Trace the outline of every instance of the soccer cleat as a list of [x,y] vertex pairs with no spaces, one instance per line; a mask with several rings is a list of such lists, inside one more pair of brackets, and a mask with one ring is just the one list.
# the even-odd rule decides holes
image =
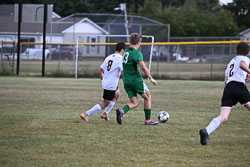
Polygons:
[[145,123],[145,125],[157,125],[158,123],[158,121],[155,121],[151,119],[150,120],[146,120]]
[[122,124],[123,113],[121,108],[117,108],[116,111],[116,119],[118,124]]
[[81,120],[82,118],[83,120],[88,122],[88,118],[83,112],[80,116]]
[[207,145],[209,136],[206,129],[202,129],[199,131],[200,135],[200,141],[201,145]]
[[106,121],[110,120],[107,114],[105,113],[104,113],[100,115],[100,118],[106,120]]

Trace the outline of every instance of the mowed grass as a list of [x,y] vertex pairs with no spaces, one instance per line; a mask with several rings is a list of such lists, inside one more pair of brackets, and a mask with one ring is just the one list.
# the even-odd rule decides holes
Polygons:
[[[173,62],[159,61],[153,60],[151,66],[151,73],[155,76],[159,78],[170,79],[185,79],[214,80],[223,80],[223,78],[226,66],[226,63],[213,63],[212,66],[210,62],[204,63],[194,63],[188,62],[184,63],[178,62]],[[45,65],[45,76],[56,76],[61,74],[61,76],[74,76],[75,72],[75,60],[46,60]],[[98,71],[97,67],[99,67],[103,62],[104,58],[87,58],[78,60],[78,75],[86,77],[87,76],[98,76]],[[20,65],[20,75],[34,75],[41,76],[42,66],[42,60],[21,60]],[[4,69],[5,73],[15,74],[16,68],[11,73],[11,67],[7,59],[4,63]],[[148,67],[148,59],[145,62]]]
[[154,86],[145,80],[152,94],[152,116],[155,120],[157,113],[162,110],[168,111],[171,119],[166,123],[162,123],[157,126],[144,126],[143,102],[140,97],[140,106],[124,116],[123,125],[117,125],[115,118],[115,109],[126,104],[128,100],[123,88],[123,84],[120,80],[121,98],[110,113],[110,122],[99,119],[101,112],[89,118],[88,123],[82,121],[79,115],[101,101],[102,93],[101,83],[99,79],[71,79],[0,77],[0,166],[7,167],[40,166],[47,167],[58,166],[91,167],[108,166],[112,167],[131,166],[147,167],[152,166],[198,166],[250,166],[250,112],[238,104],[231,113],[229,121],[224,124],[210,136],[209,145],[205,146],[200,145],[198,131],[203,128],[219,113],[221,97],[224,85],[222,81],[192,81],[170,80],[158,80],[158,85]]

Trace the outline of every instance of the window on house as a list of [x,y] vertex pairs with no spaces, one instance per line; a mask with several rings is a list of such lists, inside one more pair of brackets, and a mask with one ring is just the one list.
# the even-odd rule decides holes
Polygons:
[[[100,48],[96,45],[89,45],[87,51],[88,53],[93,54],[98,53],[99,49]],[[99,41],[97,39],[99,38],[95,37],[88,37],[88,42],[91,43],[96,43]]]

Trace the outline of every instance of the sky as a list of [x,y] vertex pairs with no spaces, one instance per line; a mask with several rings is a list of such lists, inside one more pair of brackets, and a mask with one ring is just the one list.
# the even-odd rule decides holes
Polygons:
[[220,2],[222,2],[224,4],[230,3],[234,1],[232,0],[220,0]]

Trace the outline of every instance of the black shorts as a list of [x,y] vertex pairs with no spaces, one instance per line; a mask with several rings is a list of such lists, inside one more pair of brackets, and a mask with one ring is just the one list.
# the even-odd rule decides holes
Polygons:
[[234,106],[239,102],[243,105],[249,102],[250,101],[250,97],[249,92],[245,84],[244,83],[232,81],[233,82],[230,82],[225,86],[221,102],[221,107],[232,107]]
[[103,93],[103,97],[105,100],[112,101],[115,96],[115,92],[116,92],[118,88],[118,86],[116,90],[108,90],[104,89]]

